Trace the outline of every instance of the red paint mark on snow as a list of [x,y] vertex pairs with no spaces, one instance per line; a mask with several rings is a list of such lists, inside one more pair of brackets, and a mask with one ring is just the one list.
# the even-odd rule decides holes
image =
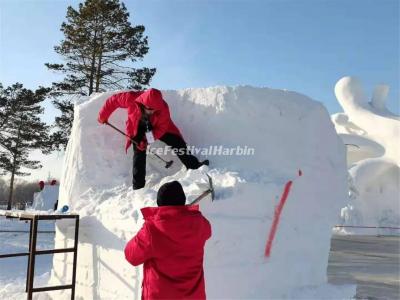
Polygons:
[[[275,208],[273,223],[269,233],[267,242],[265,250],[265,255],[266,257],[270,257],[271,251],[272,246],[277,229],[279,222],[282,210],[289,194],[292,183],[292,181],[290,181],[286,183],[283,194],[282,195],[279,204]],[[301,176],[301,169],[299,172],[299,176]]]

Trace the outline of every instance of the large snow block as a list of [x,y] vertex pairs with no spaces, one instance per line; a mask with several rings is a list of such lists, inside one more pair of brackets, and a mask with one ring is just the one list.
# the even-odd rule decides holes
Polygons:
[[[341,298],[354,296],[354,287],[333,287],[327,284],[326,271],[330,246],[331,231],[340,209],[344,205],[347,193],[345,147],[337,135],[326,110],[320,103],[294,92],[244,86],[240,87],[219,87],[162,92],[170,107],[171,115],[189,144],[201,148],[217,147],[234,148],[238,146],[255,149],[250,155],[208,155],[212,167],[193,171],[178,168],[173,172],[165,172],[148,159],[146,188],[135,192],[130,188],[132,152],[125,153],[123,137],[108,127],[97,123],[97,113],[104,102],[112,93],[97,94],[76,104],[74,124],[66,153],[60,191],[59,205],[67,204],[82,216],[80,232],[77,281],[77,299],[139,299],[141,294],[142,269],[130,266],[124,259],[123,246],[141,227],[143,220],[139,210],[146,206],[155,206],[155,196],[160,185],[171,180],[180,180],[189,199],[200,193],[199,182],[205,178],[202,172],[206,171],[213,177],[217,199],[212,203],[204,199],[199,206],[212,225],[213,237],[207,242],[205,256],[205,272],[207,298],[270,298],[301,297],[302,293],[310,294],[310,289],[317,298]],[[293,179],[293,185],[280,217],[270,257],[264,258],[266,242],[273,221],[275,208],[279,203],[285,184]],[[51,281],[58,285],[70,273],[72,257],[55,255]],[[58,223],[56,237],[56,248],[69,244],[73,229],[68,223]],[[120,109],[111,117],[110,122],[123,129],[126,113]],[[206,158],[203,151],[197,155]],[[64,295],[57,293],[57,300]],[[297,176],[301,169],[303,176]]]

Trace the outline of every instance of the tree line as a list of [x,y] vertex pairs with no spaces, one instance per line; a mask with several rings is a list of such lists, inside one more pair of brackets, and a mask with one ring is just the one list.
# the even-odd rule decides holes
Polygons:
[[[124,3],[117,0],[86,0],[75,8],[71,6],[67,7],[66,20],[60,24],[64,39],[53,50],[62,57],[62,62],[52,63],[45,63],[45,67],[54,72],[62,74],[62,80],[55,82],[49,87],[40,86],[34,90],[25,88],[22,83],[15,83],[5,88],[0,82],[0,175],[11,175],[7,198],[7,209],[11,209],[15,191],[14,185],[16,176],[30,176],[29,170],[42,168],[40,161],[33,160],[28,156],[32,150],[39,150],[44,154],[63,149],[67,145],[73,121],[74,106],[73,102],[78,97],[89,96],[93,93],[119,89],[130,89],[141,90],[148,86],[156,71],[156,68],[134,68],[134,64],[142,59],[149,52],[148,38],[144,33],[145,29],[143,25],[132,25],[129,20],[130,15]],[[51,99],[52,103],[60,112],[60,116],[56,117],[53,124],[48,125],[40,119],[44,112],[43,103],[46,99]],[[0,193],[0,202],[5,202],[4,193]]]
[[[18,179],[15,184],[13,196],[13,204],[15,208],[24,209],[28,205],[32,205],[33,197],[34,193],[40,191],[40,186],[39,188],[38,182],[28,181],[22,179]],[[9,181],[4,179],[0,178],[0,209],[6,208],[8,203],[6,200],[8,198],[10,186]]]

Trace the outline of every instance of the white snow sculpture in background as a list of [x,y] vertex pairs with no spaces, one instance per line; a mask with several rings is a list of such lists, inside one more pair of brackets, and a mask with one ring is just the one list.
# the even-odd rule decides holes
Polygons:
[[371,103],[373,107],[374,107],[377,109],[382,110],[386,109],[385,104],[386,98],[388,94],[389,90],[389,86],[387,85],[382,84],[377,86],[376,87],[374,91]]
[[[360,81],[353,77],[344,77],[338,81],[335,87],[335,94],[345,113],[339,113],[331,116],[337,131],[342,138],[345,144],[348,144],[348,161],[350,189],[350,203],[342,209],[341,217],[344,224],[352,225],[400,227],[399,197],[400,153],[400,118],[386,108],[385,103],[390,87],[386,85],[377,85],[370,100],[366,97]],[[398,230],[388,230],[399,233]]]
[[59,189],[59,185],[56,180],[52,180],[45,184],[42,180],[39,184],[41,188],[41,191],[39,192],[34,193],[32,205],[32,209],[37,210],[45,210],[43,211],[51,210],[55,210],[56,206],[56,202],[58,201]]

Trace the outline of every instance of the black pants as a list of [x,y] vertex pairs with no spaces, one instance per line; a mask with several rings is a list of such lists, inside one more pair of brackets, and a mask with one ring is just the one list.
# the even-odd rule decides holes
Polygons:
[[[187,169],[197,169],[201,165],[196,157],[191,154],[187,149],[187,145],[183,139],[179,136],[171,133],[166,133],[159,139],[166,144],[171,147],[173,151],[176,151],[176,154]],[[136,145],[133,145],[134,154],[133,159],[133,172],[132,170],[133,177],[132,181],[133,189],[139,189],[145,187],[146,163],[146,150],[142,151],[137,149]]]

